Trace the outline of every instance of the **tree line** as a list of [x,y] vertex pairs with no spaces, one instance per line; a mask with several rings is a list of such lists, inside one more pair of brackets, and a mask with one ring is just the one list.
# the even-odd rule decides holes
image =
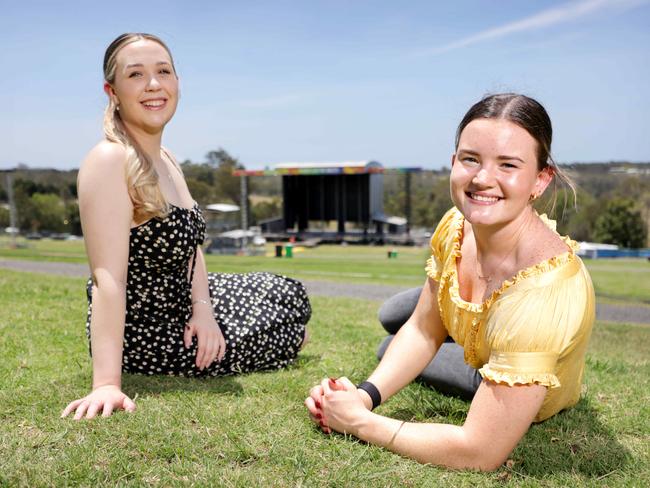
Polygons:
[[[648,229],[650,222],[650,164],[600,163],[563,165],[576,184],[576,195],[566,188],[549,189],[536,206],[539,212],[557,220],[559,232],[579,241],[611,243],[628,248],[648,247]],[[76,188],[76,170],[63,171],[30,169],[22,166],[12,173],[14,198],[17,210],[18,227],[23,232],[51,232],[81,235]],[[204,161],[194,162],[187,160],[181,164],[191,194],[200,205],[212,203],[227,203],[240,204],[240,179],[231,174],[234,169],[244,169],[244,165],[222,148],[207,153]],[[449,193],[449,170],[428,170],[411,175],[410,227],[433,228],[442,216],[452,205]],[[281,177],[249,178],[249,222],[254,225],[265,219],[282,215]],[[404,174],[386,174],[384,178],[384,210],[387,215],[406,216],[406,182]],[[4,182],[0,181],[0,229],[9,226],[8,194]]]

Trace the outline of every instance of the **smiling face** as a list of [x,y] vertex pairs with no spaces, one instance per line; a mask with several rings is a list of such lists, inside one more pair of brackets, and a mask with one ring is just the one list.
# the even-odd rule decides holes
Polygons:
[[160,44],[151,40],[143,39],[128,44],[117,51],[114,80],[105,84],[105,91],[119,107],[120,117],[127,126],[152,134],[160,132],[175,112],[178,100],[178,81],[171,58],[167,50]]
[[524,128],[504,119],[494,119],[478,118],[469,123],[463,130],[460,136],[456,152],[452,157],[452,167],[450,180],[452,201],[471,224],[482,226],[503,226],[520,218],[528,206],[531,195],[541,195],[552,179],[551,169],[539,170],[537,158],[537,142]]

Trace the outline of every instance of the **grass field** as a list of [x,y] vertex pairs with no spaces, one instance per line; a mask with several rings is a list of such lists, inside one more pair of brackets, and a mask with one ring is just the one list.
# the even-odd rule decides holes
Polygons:
[[[309,423],[301,403],[310,386],[323,377],[347,375],[355,382],[365,378],[375,365],[374,351],[383,334],[375,319],[377,302],[313,297],[312,341],[287,370],[205,380],[124,376],[124,390],[137,400],[138,411],[130,416],[120,412],[108,419],[78,422],[58,419],[65,403],[88,392],[91,372],[83,326],[85,315],[84,280],[0,271],[0,399],[0,486],[144,486],[167,486],[193,483],[203,486],[334,486],[650,486],[650,327],[601,323],[596,324],[588,355],[583,399],[576,407],[532,428],[511,456],[513,466],[488,474],[450,471],[422,465],[340,435],[324,436]],[[379,412],[405,420],[461,423],[469,405],[413,383],[380,408]],[[354,247],[341,250],[322,248],[319,253],[347,273],[348,252],[361,252]],[[397,263],[422,260],[422,250],[401,254]],[[367,260],[392,267],[371,250]],[[277,266],[291,266],[309,257],[305,252],[290,263]]]
[[[208,255],[206,259],[210,271],[231,272],[270,271],[308,280],[336,281],[413,286],[421,285],[424,280],[423,266],[428,256],[428,248],[408,247],[395,247],[398,253],[398,259],[387,259],[388,246],[348,246],[326,245],[311,249],[298,248],[292,259],[273,257],[273,247],[270,243],[267,247],[267,256],[248,257],[244,256],[226,256]],[[584,260],[591,274],[599,301],[650,306],[650,261],[642,259],[597,259],[599,260]],[[71,262],[87,262],[82,241],[54,241],[47,239],[39,241],[21,241],[22,248],[10,249],[6,238],[0,241],[0,258],[40,260]]]

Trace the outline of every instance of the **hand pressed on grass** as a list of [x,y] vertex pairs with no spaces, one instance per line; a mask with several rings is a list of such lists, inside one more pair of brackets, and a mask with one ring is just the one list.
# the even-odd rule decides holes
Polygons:
[[93,419],[101,410],[103,418],[110,416],[115,409],[121,409],[130,412],[135,411],[136,407],[135,402],[125,394],[121,390],[117,385],[105,385],[96,388],[87,396],[72,402],[62,411],[61,418],[65,417],[75,410],[74,420],[81,420],[84,416],[88,419]]

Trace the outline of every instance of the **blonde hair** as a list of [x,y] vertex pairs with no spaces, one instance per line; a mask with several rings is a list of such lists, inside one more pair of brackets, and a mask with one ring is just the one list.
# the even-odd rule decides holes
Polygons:
[[[151,159],[141,148],[136,141],[130,134],[121,117],[118,106],[110,96],[104,115],[103,127],[105,137],[108,141],[120,144],[126,149],[126,166],[125,175],[129,195],[134,207],[134,222],[141,222],[155,217],[164,218],[169,212],[169,206],[160,189],[158,176]],[[160,44],[169,54],[174,72],[176,72],[170,50],[162,40],[155,35],[143,33],[125,33],[116,38],[108,47],[105,53],[103,64],[104,80],[111,85],[115,82],[117,53],[125,46],[134,42],[142,40],[149,40]]]

